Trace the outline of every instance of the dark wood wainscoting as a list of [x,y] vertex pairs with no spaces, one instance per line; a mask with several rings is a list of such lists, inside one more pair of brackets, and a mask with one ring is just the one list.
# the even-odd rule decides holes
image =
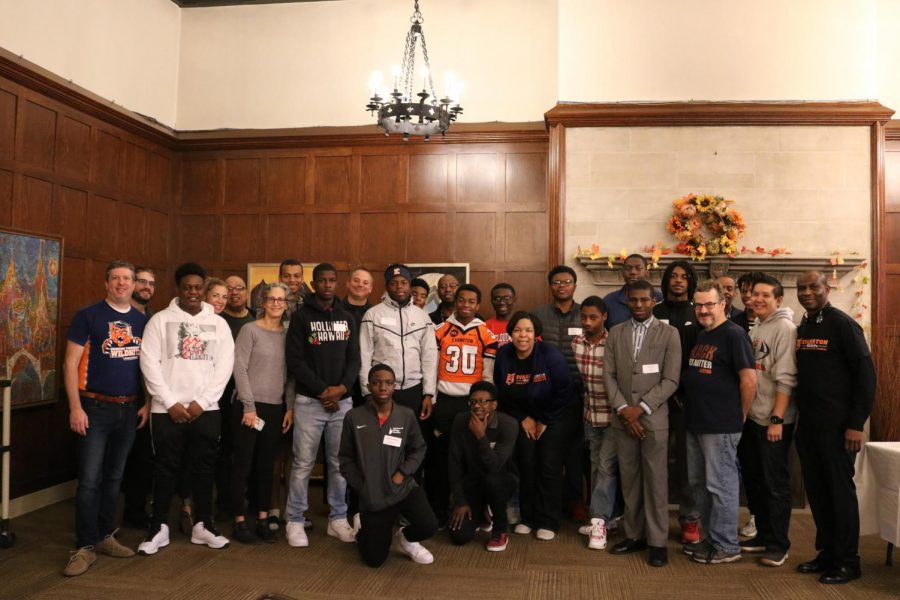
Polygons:
[[[38,74],[15,72],[16,64],[0,62],[0,225],[65,237],[58,344],[60,361],[65,347],[65,335],[74,313],[81,307],[104,296],[104,270],[107,262],[119,256],[154,268],[160,281],[159,298],[169,298],[173,286],[169,284],[170,242],[174,230],[173,189],[176,158],[169,148],[76,108],[76,99],[42,93],[21,83],[25,76],[45,82]],[[11,496],[15,497],[72,479],[75,472],[75,436],[69,431],[67,406],[63,392],[56,404],[15,410],[12,417]]]
[[[380,274],[390,262],[428,263],[469,262],[472,281],[486,293],[495,282],[507,281],[519,289],[519,306],[527,307],[546,300],[545,276],[548,252],[547,136],[540,124],[522,132],[493,131],[485,142],[486,132],[463,132],[443,142],[405,142],[371,134],[371,127],[355,135],[343,135],[336,146],[312,136],[295,136],[288,148],[279,137],[222,141],[222,149],[183,152],[180,184],[178,258],[197,260],[219,274],[245,273],[247,262],[278,262],[289,256],[307,262],[332,261],[342,272],[361,265],[375,272],[376,298],[384,290]],[[490,313],[489,303],[484,303],[483,312]],[[212,138],[204,146],[216,144]]]

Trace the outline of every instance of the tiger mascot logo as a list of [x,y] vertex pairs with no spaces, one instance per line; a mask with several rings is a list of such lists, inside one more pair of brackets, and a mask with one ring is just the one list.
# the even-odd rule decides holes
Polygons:
[[114,358],[133,358],[139,356],[140,346],[141,339],[133,336],[132,331],[132,326],[128,323],[124,321],[113,321],[108,323],[108,336],[102,345],[102,352],[107,355]]

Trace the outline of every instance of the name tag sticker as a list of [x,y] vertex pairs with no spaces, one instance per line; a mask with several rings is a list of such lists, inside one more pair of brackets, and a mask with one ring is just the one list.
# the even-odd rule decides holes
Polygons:
[[496,443],[497,442],[490,442],[489,445],[491,450],[495,449]]
[[400,447],[402,440],[401,438],[389,435],[384,435],[383,444],[394,447]]
[[347,331],[347,324],[344,322],[334,322],[333,325],[333,330],[336,332],[343,332]]
[[571,336],[577,336],[582,335],[583,331],[582,328],[576,327],[569,327],[568,330],[568,335]]
[[642,364],[642,370],[643,374],[659,373],[659,364]]
[[392,317],[382,317],[381,320],[381,324],[384,325],[397,325],[397,321],[396,318]]
[[[669,324],[670,323],[669,319],[658,319],[661,323],[665,324]],[[685,324],[689,324],[689,321],[688,323]]]

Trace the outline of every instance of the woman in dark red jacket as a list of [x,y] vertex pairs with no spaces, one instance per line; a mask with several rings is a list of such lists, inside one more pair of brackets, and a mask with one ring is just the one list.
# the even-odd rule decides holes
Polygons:
[[494,380],[499,392],[499,409],[516,418],[521,423],[516,448],[516,454],[520,478],[520,497],[522,521],[514,528],[516,534],[529,534],[536,527],[536,537],[541,540],[552,540],[558,530],[561,513],[562,471],[566,447],[567,431],[560,418],[567,407],[574,399],[569,371],[564,356],[555,348],[536,340],[541,334],[541,322],[534,314],[520,311],[513,315],[506,327],[512,341],[498,350],[494,371]]

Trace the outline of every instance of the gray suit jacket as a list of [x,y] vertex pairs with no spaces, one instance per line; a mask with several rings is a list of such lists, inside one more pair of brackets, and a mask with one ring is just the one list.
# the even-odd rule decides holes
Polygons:
[[[650,408],[651,414],[644,414],[640,421],[644,428],[650,430],[664,430],[669,428],[667,399],[677,390],[680,378],[682,352],[678,331],[673,327],[655,318],[646,334],[637,359],[633,359],[632,323],[631,319],[613,327],[609,333],[604,356],[604,382],[613,414],[622,406],[639,406],[642,401]],[[623,428],[622,420],[614,416],[611,425],[616,428]]]

